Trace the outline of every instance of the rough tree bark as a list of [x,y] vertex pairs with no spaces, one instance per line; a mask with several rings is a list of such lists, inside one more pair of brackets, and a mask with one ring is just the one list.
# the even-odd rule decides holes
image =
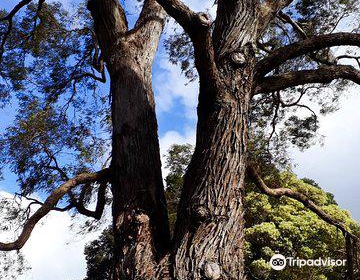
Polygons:
[[158,262],[167,251],[170,243],[170,238],[165,198],[161,172],[161,167],[155,110],[154,95],[152,89],[152,67],[155,54],[164,24],[165,12],[154,0],[145,1],[142,12],[133,30],[128,30],[124,11],[117,0],[89,0],[88,7],[94,19],[96,33],[110,76],[111,83],[110,90],[112,102],[112,121],[113,125],[112,146],[112,162],[113,222],[115,241],[115,260],[114,279],[154,279],[155,268]]
[[198,111],[197,140],[195,152],[185,177],[183,190],[178,213],[179,217],[175,231],[175,243],[176,251],[174,263],[175,279],[244,279],[244,244],[243,191],[245,175],[249,105],[252,92],[252,79],[255,66],[255,54],[253,48],[256,32],[256,2],[249,1],[248,5],[239,2],[218,1],[218,18],[212,36],[210,26],[204,22],[199,24],[194,36],[190,35],[194,44],[195,54],[195,63],[200,77],[200,87]]

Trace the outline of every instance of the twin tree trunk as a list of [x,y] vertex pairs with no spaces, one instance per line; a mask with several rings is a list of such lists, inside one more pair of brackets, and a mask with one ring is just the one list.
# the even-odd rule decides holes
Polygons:
[[[128,31],[124,12],[117,1],[109,0],[90,0],[88,6],[94,19],[96,33],[110,74],[111,85],[113,134],[112,161],[113,222],[115,238],[115,267],[114,280],[127,279],[177,279],[181,280],[220,279],[244,279],[244,241],[243,190],[245,174],[249,104],[251,94],[254,63],[254,55],[246,41],[243,45],[240,55],[245,61],[233,61],[226,52],[218,56],[214,51],[209,30],[205,37],[199,37],[195,47],[195,61],[200,79],[200,88],[198,112],[197,141],[194,155],[185,177],[184,187],[178,213],[178,219],[172,244],[170,244],[169,228],[161,172],[161,167],[151,70],[156,50],[164,22],[165,12],[152,0],[146,1],[139,20],[132,31]],[[246,34],[241,34],[245,38],[251,38]]]

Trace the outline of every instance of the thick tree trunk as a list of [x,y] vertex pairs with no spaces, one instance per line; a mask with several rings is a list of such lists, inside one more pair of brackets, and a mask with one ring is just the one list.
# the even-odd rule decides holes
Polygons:
[[[145,70],[143,65],[139,66],[135,60],[138,54],[129,54],[129,59],[124,59],[118,64],[116,73],[111,75],[112,110],[113,130],[112,170],[114,170],[112,183],[113,197],[113,216],[117,263],[117,275],[124,273],[128,279],[150,279],[156,262],[168,248],[169,242],[169,236],[166,207],[161,174],[161,165],[153,93],[151,87],[151,67]],[[126,57],[126,53],[122,51],[121,55]]]
[[89,5],[94,19],[96,32],[110,75],[110,89],[112,101],[112,122],[113,126],[112,145],[112,163],[113,221],[115,244],[115,266],[113,279],[155,279],[157,265],[169,248],[170,238],[165,197],[161,171],[161,166],[155,109],[154,95],[152,89],[152,65],[164,23],[165,13],[159,5],[153,0],[145,1],[143,10],[133,30],[128,31],[124,13],[117,0],[92,0],[93,7]]
[[175,259],[175,273],[178,279],[244,279],[244,233],[243,204],[242,200],[246,163],[248,120],[248,115],[252,83],[252,73],[254,66],[254,59],[248,53],[246,67],[233,70],[223,71],[218,80],[218,87],[211,86],[214,82],[204,79],[200,79],[200,97],[198,111],[197,141],[194,155],[185,177],[184,188],[180,204],[179,217],[176,230],[176,240],[178,248]]
[[[113,200],[113,218],[116,256],[115,279],[141,279],[154,279],[156,264],[168,249],[170,240],[165,197],[161,173],[161,167],[154,99],[151,81],[152,77],[151,73],[152,63],[162,26],[159,25],[133,41],[120,48],[115,70],[111,75],[112,114],[113,130],[112,171],[114,171],[112,180]],[[152,41],[140,48],[135,48],[139,41],[146,39]]]
[[[206,36],[200,39],[192,38],[195,50],[195,61],[200,80],[200,89],[198,111],[197,140],[195,151],[184,181],[184,187],[178,213],[178,220],[175,231],[175,246],[177,250],[174,258],[176,279],[191,279],[195,280],[208,279],[245,280],[244,255],[244,217],[243,198],[247,148],[249,103],[252,93],[253,74],[255,62],[255,55],[253,47],[256,25],[254,21],[255,5],[235,7],[225,7],[224,0],[218,9],[218,21],[224,20],[230,28],[216,28],[212,34],[210,29]],[[232,13],[236,7],[238,9],[249,8],[253,10],[238,12],[243,17],[237,17],[235,23],[231,22],[231,17],[227,16],[227,12]],[[224,10],[224,14],[219,15],[219,9]],[[237,26],[243,26],[242,30]]]
[[[91,0],[99,3],[108,10],[106,14],[102,9],[100,17],[92,10],[95,21],[102,24],[95,24],[101,47],[106,51],[105,56],[111,79],[113,134],[113,152],[112,167],[114,171],[112,186],[114,198],[113,207],[116,264],[114,278],[119,279],[244,279],[244,226],[242,197],[245,173],[249,105],[250,101],[254,63],[254,55],[251,45],[256,27],[250,14],[254,11],[241,11],[242,19],[228,17],[226,14],[234,9],[254,8],[250,5],[237,5],[230,7],[220,3],[222,14],[218,17],[225,23],[230,20],[231,27],[224,30],[215,26],[215,40],[211,34],[211,28],[207,24],[201,25],[200,36],[194,31],[192,38],[195,48],[195,61],[200,77],[200,92],[199,96],[197,142],[194,156],[186,175],[174,240],[173,254],[165,256],[169,243],[169,236],[160,166],[160,162],[153,94],[151,88],[151,69],[153,58],[164,19],[157,15],[155,6],[144,7],[144,19],[139,21],[134,31],[127,31],[126,23],[116,24],[112,20],[122,18],[123,13],[116,0]],[[168,260],[173,265],[174,273],[172,278],[157,275],[158,263],[165,264]],[[238,37],[235,31],[238,26],[244,26]],[[110,1],[115,1],[118,4],[109,7]],[[144,28],[147,22],[151,22],[148,28]],[[107,13],[114,14],[104,18]]]

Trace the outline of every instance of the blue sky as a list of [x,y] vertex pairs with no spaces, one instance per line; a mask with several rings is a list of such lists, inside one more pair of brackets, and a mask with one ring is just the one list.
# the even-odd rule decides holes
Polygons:
[[[360,119],[360,94],[359,87],[353,86],[341,102],[341,109],[337,112],[321,119],[321,132],[325,137],[324,146],[316,145],[303,152],[294,149],[290,152],[295,165],[294,170],[300,178],[308,177],[317,181],[324,190],[332,192],[342,208],[349,210],[356,219],[360,221],[360,174],[359,170],[360,146],[360,128],[358,124]],[[187,85],[187,81],[179,68],[168,61],[163,45],[161,43],[156,57],[153,74],[161,150],[163,155],[172,143],[195,143],[196,110],[198,90],[197,81]],[[85,269],[85,263],[82,253],[84,244],[90,237],[79,241],[70,241],[75,237],[67,228],[72,222],[68,214],[64,213],[53,214],[46,220],[40,231],[35,231],[28,245],[25,246],[26,255],[33,268],[32,272],[24,279],[28,280],[59,279],[82,279]],[[13,192],[17,189],[16,178],[11,172],[5,172],[5,181],[0,181],[0,191]],[[0,112],[0,131],[12,122],[16,108],[9,107]],[[190,7],[197,11],[208,9],[213,9],[211,0],[186,0]],[[14,0],[3,0],[0,8],[9,8],[18,2]],[[131,14],[136,14],[137,10],[132,4],[137,1],[125,1]],[[173,22],[170,22],[166,30],[165,35],[171,33]],[[45,256],[49,264],[45,266],[42,262]],[[70,4],[72,0],[63,0],[66,6]],[[48,245],[42,247],[42,243]],[[56,229],[52,227],[56,224]]]

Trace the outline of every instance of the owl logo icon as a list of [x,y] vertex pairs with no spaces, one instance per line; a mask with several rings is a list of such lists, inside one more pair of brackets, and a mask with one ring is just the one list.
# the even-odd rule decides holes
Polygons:
[[286,259],[283,255],[279,254],[274,254],[270,260],[270,266],[275,270],[283,270],[286,266]]

